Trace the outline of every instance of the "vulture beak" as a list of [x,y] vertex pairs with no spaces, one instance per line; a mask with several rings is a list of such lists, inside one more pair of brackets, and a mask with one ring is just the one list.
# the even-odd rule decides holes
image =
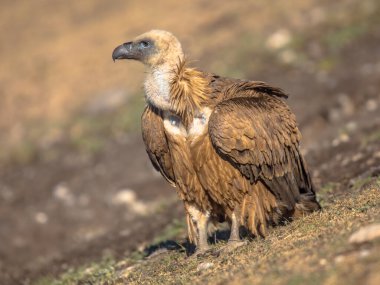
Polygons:
[[114,62],[119,59],[137,59],[138,54],[137,53],[133,46],[133,43],[131,42],[127,42],[115,48],[112,54],[112,58]]

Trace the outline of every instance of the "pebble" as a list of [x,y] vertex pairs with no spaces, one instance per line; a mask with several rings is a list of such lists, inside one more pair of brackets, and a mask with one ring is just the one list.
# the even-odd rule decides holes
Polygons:
[[366,165],[369,166],[371,166],[375,164],[375,159],[371,158],[372,159],[368,159],[366,162]]
[[133,232],[129,229],[125,229],[119,232],[120,237],[121,236],[124,237],[128,236]]
[[369,111],[374,111],[378,108],[378,104],[376,100],[372,99],[368,99],[370,100],[367,100],[366,105],[366,109]]
[[348,135],[349,134],[343,133],[342,133],[339,138],[341,142],[348,142],[350,139]]
[[358,126],[356,122],[352,121],[348,122],[350,123],[347,123],[346,127],[349,132],[353,132],[356,131]]
[[131,273],[137,266],[138,265],[133,265],[131,266],[130,266],[123,270],[121,274],[122,277],[127,278]]
[[312,9],[310,13],[310,19],[313,24],[315,24],[315,25],[325,21],[326,17],[326,13],[323,9],[322,7],[316,7]]
[[124,205],[134,212],[141,215],[145,215],[148,211],[148,206],[144,203],[140,201],[137,200],[136,194],[133,190],[129,189],[125,189],[115,193],[117,194],[113,197],[112,202],[117,205]]
[[213,267],[213,263],[207,262],[203,262],[205,263],[200,263],[197,268],[197,271],[204,271],[212,267]]
[[129,205],[135,202],[136,200],[136,194],[133,190],[129,189],[124,189],[116,193],[112,200],[114,204],[122,204]]
[[353,101],[349,95],[344,93],[342,93],[338,95],[338,102],[343,113],[346,116],[352,115],[355,111],[355,105]]
[[283,48],[284,47],[291,41],[291,35],[289,31],[285,29],[280,29],[271,35],[266,42],[267,47],[274,50]]
[[332,142],[332,146],[336,147],[337,146],[341,144],[341,143],[345,143],[349,141],[350,139],[350,138],[347,133],[343,133],[338,136],[340,137],[335,138]]
[[327,260],[325,259],[321,259],[319,262],[319,264],[323,266],[327,264]]
[[347,166],[349,164],[350,160],[347,156],[346,158],[342,160],[341,165],[342,166]]
[[359,244],[367,242],[370,242],[380,238],[380,223],[376,223],[378,224],[372,224],[361,228],[357,231],[352,234],[349,239],[349,243],[354,244]]
[[169,253],[169,250],[165,248],[161,248],[157,250],[156,250],[146,258],[151,259],[152,259],[157,257],[163,254]]
[[282,51],[279,56],[280,56],[280,60],[285,63],[288,64],[292,63],[297,59],[297,55],[291,50],[287,49],[287,50]]
[[64,183],[60,183],[56,185],[53,190],[53,196],[57,199],[62,201],[66,204],[69,205],[73,205],[75,201],[74,197],[71,192],[67,185]]
[[363,158],[365,156],[361,153],[359,153],[355,154],[352,158],[352,161],[355,162],[356,162]]
[[37,223],[42,224],[46,224],[48,220],[48,216],[43,212],[39,212],[35,214],[35,219]]
[[12,201],[14,197],[14,192],[12,192],[12,190],[6,186],[0,185],[0,197],[6,201],[9,202],[7,201]]
[[340,255],[336,256],[334,260],[336,263],[340,263],[344,261],[345,257],[343,255]]

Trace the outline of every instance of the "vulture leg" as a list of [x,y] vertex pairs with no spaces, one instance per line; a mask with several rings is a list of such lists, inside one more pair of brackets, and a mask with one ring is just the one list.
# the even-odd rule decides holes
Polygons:
[[241,240],[239,232],[240,224],[236,215],[235,210],[232,214],[231,221],[231,231],[230,236],[228,242],[229,243],[238,242],[242,241]]
[[197,230],[196,244],[197,248],[196,249],[195,256],[198,256],[203,254],[210,249],[208,242],[208,230],[209,214],[201,211],[196,206],[192,205],[187,205],[187,210],[196,226]]
[[208,250],[209,249],[208,238],[208,233],[207,229],[208,223],[208,218],[206,215],[202,214],[197,222],[198,232],[198,244],[197,251],[204,252]]
[[238,248],[247,244],[247,241],[245,241],[241,240],[239,231],[240,225],[239,219],[238,219],[236,211],[235,210],[232,214],[231,221],[231,231],[228,243],[216,252],[216,255],[219,255],[221,253],[229,253],[233,251]]

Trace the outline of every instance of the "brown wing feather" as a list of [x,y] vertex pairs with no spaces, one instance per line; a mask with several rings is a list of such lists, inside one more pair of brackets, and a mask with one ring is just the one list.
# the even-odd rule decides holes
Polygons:
[[[295,117],[284,102],[278,98],[279,89],[264,87],[249,90],[248,82],[244,82],[244,92],[239,92],[238,84],[228,88],[227,99],[216,106],[209,120],[209,134],[214,147],[219,154],[237,168],[252,184],[260,180],[271,190],[275,197],[284,203],[289,210],[293,210],[296,203],[303,199],[315,201],[315,195],[311,181],[304,162],[298,148],[300,134],[296,124]],[[275,94],[271,94],[271,90],[276,90]]]
[[156,170],[161,172],[165,179],[173,186],[175,186],[175,179],[172,167],[172,163],[164,129],[162,118],[159,114],[157,110],[153,110],[151,107],[147,106],[144,111],[142,115],[142,135],[146,148],[146,150],[151,161]]
[[204,73],[204,76],[208,79],[211,90],[211,98],[219,98],[219,100],[225,100],[238,97],[258,97],[264,94],[268,94],[268,95],[286,99],[289,96],[280,88],[274,87],[264,82],[260,81],[249,81],[218,76],[214,74],[208,73]]

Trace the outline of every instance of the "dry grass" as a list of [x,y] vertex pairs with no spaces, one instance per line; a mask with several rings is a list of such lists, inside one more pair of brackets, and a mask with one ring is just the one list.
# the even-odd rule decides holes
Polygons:
[[[225,283],[238,284],[321,284],[325,282],[333,284],[359,284],[367,274],[367,269],[375,274],[380,268],[380,253],[375,251],[380,249],[379,244],[371,246],[369,256],[361,259],[360,254],[362,249],[353,247],[347,243],[348,235],[363,225],[380,220],[380,188],[379,181],[371,187],[365,189],[358,193],[352,194],[327,206],[321,213],[316,213],[299,220],[287,226],[275,229],[266,240],[255,240],[247,246],[230,255],[200,260],[185,257],[180,253],[170,253],[164,258],[149,262],[128,273],[126,280],[132,284],[202,284],[206,283],[213,284]],[[211,269],[197,271],[199,264],[208,262],[212,264]],[[350,270],[353,264],[356,270]]]
[[[316,213],[296,221],[286,226],[274,228],[267,239],[254,240],[244,247],[237,250],[231,254],[201,258],[187,257],[183,250],[167,251],[152,258],[144,259],[138,252],[117,263],[113,261],[105,266],[94,265],[64,274],[60,279],[52,281],[41,280],[35,284],[91,284],[136,284],[365,284],[371,281],[380,280],[380,243],[376,242],[362,246],[354,246],[348,243],[348,236],[361,226],[380,221],[380,180],[376,179],[364,187],[354,189],[338,200],[327,204],[322,212]],[[174,238],[180,231],[176,222],[174,231],[165,230],[162,235],[163,239]],[[224,244],[220,242],[213,246],[215,250]]]

